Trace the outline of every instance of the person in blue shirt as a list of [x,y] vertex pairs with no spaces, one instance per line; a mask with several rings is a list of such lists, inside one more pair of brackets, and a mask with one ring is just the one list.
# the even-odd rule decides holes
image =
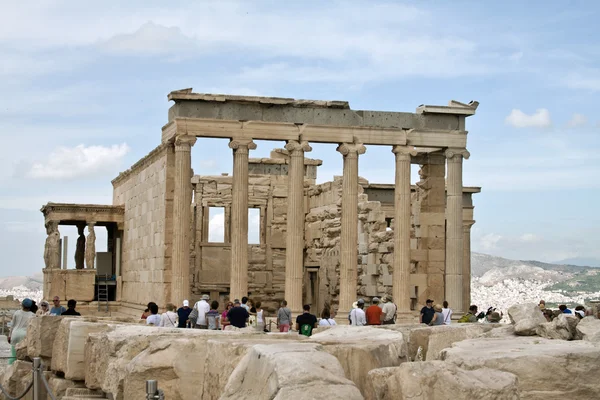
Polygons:
[[50,310],[49,316],[50,315],[58,316],[62,315],[62,313],[66,311],[65,307],[60,305],[60,298],[56,295],[53,299],[53,306]]

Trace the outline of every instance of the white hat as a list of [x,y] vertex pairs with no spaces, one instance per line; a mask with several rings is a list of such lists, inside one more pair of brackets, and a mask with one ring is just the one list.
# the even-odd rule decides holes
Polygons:
[[209,300],[210,298],[208,294],[204,294],[203,296],[202,294],[202,300]]
[[583,319],[585,316],[585,314],[583,310],[576,310],[574,311],[577,315],[578,313]]
[[188,300],[184,300],[183,303],[184,308],[186,306],[190,307],[189,306],[189,302]]
[[355,301],[352,305],[353,310],[354,309],[358,308],[358,302]]

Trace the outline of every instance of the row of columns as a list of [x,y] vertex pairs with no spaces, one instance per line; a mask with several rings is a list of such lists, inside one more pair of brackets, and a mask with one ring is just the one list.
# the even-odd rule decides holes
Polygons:
[[[285,297],[292,312],[302,311],[303,258],[304,244],[304,153],[312,150],[307,141],[289,140],[285,146],[290,156],[288,172],[289,183],[287,221]],[[339,314],[348,313],[356,297],[357,286],[358,198],[358,156],[366,152],[365,145],[354,143],[342,143],[336,149],[343,155],[343,180],[341,220]],[[176,304],[189,296],[189,227],[191,196],[191,147],[197,140],[193,136],[178,136],[175,141],[175,174],[172,275],[171,298]],[[470,155],[463,149],[448,149],[445,154],[448,161],[446,218],[447,222],[446,249],[446,298],[457,314],[464,310],[463,304],[470,294],[464,291],[463,274],[467,273],[464,261],[462,199],[462,160]],[[248,294],[248,164],[249,150],[256,149],[256,144],[250,139],[234,139],[228,145],[233,151],[233,173],[231,219],[231,267],[230,298],[240,298]],[[400,313],[410,313],[410,277],[411,157],[417,154],[413,148],[406,146],[393,146],[392,150],[395,155],[395,224],[393,273],[393,294]]]
[[[83,222],[77,225],[78,231],[78,236],[74,258],[76,269],[94,269],[95,265],[96,248],[95,245],[96,237],[94,228],[97,222]],[[61,248],[61,237],[58,229],[59,221],[51,221],[46,224],[47,234],[48,235],[45,244],[44,255],[45,267],[49,269],[61,269],[61,250],[63,255],[62,265],[66,270],[67,262],[68,237],[64,237],[64,252]],[[87,239],[84,232],[86,225],[88,229]]]

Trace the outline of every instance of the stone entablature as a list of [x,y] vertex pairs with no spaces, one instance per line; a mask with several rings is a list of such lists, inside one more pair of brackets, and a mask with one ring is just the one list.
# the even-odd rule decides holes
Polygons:
[[121,227],[123,226],[125,210],[123,206],[119,205],[76,204],[66,203],[55,203],[49,202],[39,210],[44,214],[45,223],[51,222],[57,222],[63,225],[76,225],[81,222],[94,222],[103,224],[108,223],[114,223]]

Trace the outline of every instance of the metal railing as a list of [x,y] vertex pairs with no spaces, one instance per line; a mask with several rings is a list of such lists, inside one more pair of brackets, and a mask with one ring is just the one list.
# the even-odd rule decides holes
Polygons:
[[165,400],[164,393],[161,389],[158,389],[158,384],[156,380],[147,380],[146,383],[146,399],[149,400]]

